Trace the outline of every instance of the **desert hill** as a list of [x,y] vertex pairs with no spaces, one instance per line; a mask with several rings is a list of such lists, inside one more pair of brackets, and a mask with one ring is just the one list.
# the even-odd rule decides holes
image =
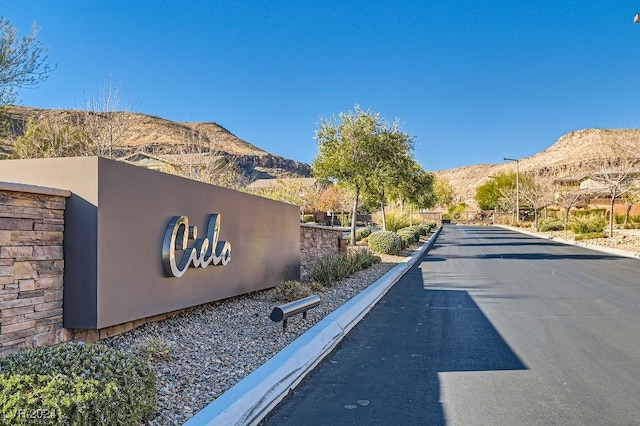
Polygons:
[[[269,153],[248,142],[241,139],[219,124],[212,122],[176,122],[147,114],[127,112],[110,112],[102,115],[108,116],[112,130],[113,154],[114,158],[121,158],[137,152],[142,152],[155,155],[165,155],[212,151],[217,155],[233,158],[234,163],[248,179],[276,177],[310,177],[310,165]],[[80,110],[56,110],[14,106],[7,106],[4,113],[9,119],[9,135],[0,140],[5,152],[11,150],[12,138],[23,134],[27,122],[30,118],[37,120],[44,118],[60,123],[72,123],[90,127],[92,113]]]
[[[561,177],[577,175],[585,172],[586,168],[599,154],[605,148],[620,144],[631,147],[635,153],[635,157],[640,164],[640,129],[586,129],[571,132],[559,138],[552,146],[541,152],[519,160],[519,167],[520,173],[530,174],[544,179],[551,180]],[[440,171],[434,174],[447,178],[455,189],[457,199],[473,206],[476,188],[488,180],[490,176],[500,173],[507,173],[515,171],[515,165],[512,161],[503,163],[468,166]]]
[[[309,177],[311,173],[309,165],[269,153],[250,143],[241,139],[217,123],[209,122],[198,123],[178,122],[140,113],[118,112],[105,114],[113,120],[113,157],[120,158],[138,152],[144,152],[148,154],[169,156],[191,152],[212,151],[216,154],[231,158],[236,166],[249,182],[258,178]],[[561,137],[546,150],[519,160],[520,172],[534,175],[548,180],[583,173],[586,165],[593,160],[604,147],[623,143],[632,147],[640,164],[640,129],[585,129],[571,132]],[[85,125],[91,113],[79,110],[53,110],[14,106],[6,106],[5,115],[9,117],[8,136],[0,137],[0,153],[10,151],[13,138],[23,133],[25,125],[29,118],[38,119],[45,117],[58,122],[70,122]],[[437,176],[446,177],[456,190],[456,198],[474,207],[475,189],[491,176],[503,172],[514,172],[515,164],[507,162],[497,164],[486,164],[467,166],[435,172]]]

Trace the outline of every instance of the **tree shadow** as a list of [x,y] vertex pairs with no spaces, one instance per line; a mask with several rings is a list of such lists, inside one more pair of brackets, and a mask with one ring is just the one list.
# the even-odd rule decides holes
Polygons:
[[[436,289],[424,288],[423,272],[418,261],[338,346],[285,400],[263,423],[270,425],[325,425],[329,424],[378,425],[401,424],[446,425],[446,416],[442,405],[439,372],[450,372],[521,370],[528,368],[504,340],[466,290]],[[430,261],[427,255],[421,261]]]

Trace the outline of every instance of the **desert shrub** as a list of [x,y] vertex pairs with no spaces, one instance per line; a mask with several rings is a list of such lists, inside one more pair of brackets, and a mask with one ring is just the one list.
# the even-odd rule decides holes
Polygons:
[[348,256],[342,252],[330,255],[319,257],[310,262],[308,269],[309,275],[312,280],[328,287],[340,280],[351,275],[353,273],[352,264]]
[[313,292],[310,286],[304,284],[294,280],[291,280],[280,283],[275,289],[274,301],[283,302],[287,303],[296,300],[306,297],[311,296]]
[[395,232],[400,229],[407,227],[409,224],[409,218],[405,215],[393,212],[387,212],[386,215],[386,227],[387,231]]
[[363,239],[364,238],[368,237],[371,233],[372,232],[370,228],[366,227],[367,228],[363,228],[357,229],[355,234],[356,236],[356,240],[359,241]]
[[302,218],[301,220],[304,224],[305,223],[313,222],[314,218],[314,215],[310,214],[305,214],[301,216],[303,217]]
[[547,208],[546,213],[546,214],[550,220],[552,218],[557,219],[561,219],[563,214],[563,212],[557,209]]
[[606,220],[603,214],[594,214],[590,215],[582,215],[574,216],[570,219],[569,224],[569,228],[576,234],[599,233],[603,232],[606,225]]
[[[25,350],[0,359],[0,418],[7,424],[17,425],[36,424],[59,425],[138,425],[155,415],[157,375],[147,364],[131,355],[125,354],[101,344],[68,343],[62,345]],[[41,413],[41,418],[33,419],[23,413]]]
[[562,221],[558,219],[554,218],[547,218],[539,220],[537,231],[541,232],[556,231],[560,231],[564,229],[564,226]]
[[614,223],[619,225],[624,224],[625,220],[625,215],[623,214],[614,213]]
[[349,256],[351,261],[354,272],[368,268],[374,264],[378,263],[381,261],[380,257],[375,254],[371,251],[367,249],[360,249],[355,251],[351,252]]
[[597,209],[583,210],[572,210],[571,213],[571,217],[581,218],[586,216],[599,215],[606,216],[608,210],[603,208],[595,208]]
[[583,240],[589,239],[606,238],[608,237],[606,233],[600,232],[591,232],[593,233],[588,233],[578,234],[574,236],[574,240],[578,241]]
[[379,253],[397,255],[402,249],[402,241],[400,236],[394,232],[390,231],[380,231],[376,232],[373,232],[368,238],[369,249]]
[[348,254],[344,253],[337,253],[316,258],[310,264],[308,268],[310,278],[316,283],[329,287],[336,282],[348,277],[359,270],[368,268],[373,264],[379,262],[380,258],[367,249],[361,249]]

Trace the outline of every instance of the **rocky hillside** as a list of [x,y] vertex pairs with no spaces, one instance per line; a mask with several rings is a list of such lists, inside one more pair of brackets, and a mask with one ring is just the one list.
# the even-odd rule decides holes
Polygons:
[[[269,153],[238,137],[217,123],[211,122],[198,123],[182,122],[175,122],[162,118],[139,113],[118,112],[107,114],[112,136],[112,150],[114,158],[120,158],[138,152],[158,155],[209,152],[231,158],[241,173],[249,179],[276,177],[310,177],[310,165],[298,162]],[[51,110],[14,106],[6,106],[6,115],[8,119],[8,134],[0,140],[4,151],[10,151],[13,138],[22,134],[29,119],[47,119],[56,123],[71,123],[89,129],[95,121],[94,114],[78,110]]]
[[[604,151],[620,145],[628,147],[635,153],[635,157],[640,163],[640,129],[585,129],[568,133],[560,138],[548,149],[519,161],[520,172],[530,174],[544,179],[551,180],[561,177],[577,175],[585,172],[586,168]],[[515,164],[511,162],[496,164],[488,164],[462,167],[436,172],[436,175],[447,178],[456,190],[457,198],[474,207],[475,189],[489,179],[488,177],[503,172],[509,173],[515,171]]]

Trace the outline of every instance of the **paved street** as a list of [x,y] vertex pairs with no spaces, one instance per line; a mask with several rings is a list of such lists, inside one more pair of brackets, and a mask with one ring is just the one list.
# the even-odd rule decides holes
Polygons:
[[270,425],[640,425],[640,261],[582,249],[497,228],[446,226],[433,247],[389,292],[320,365],[263,423]]

